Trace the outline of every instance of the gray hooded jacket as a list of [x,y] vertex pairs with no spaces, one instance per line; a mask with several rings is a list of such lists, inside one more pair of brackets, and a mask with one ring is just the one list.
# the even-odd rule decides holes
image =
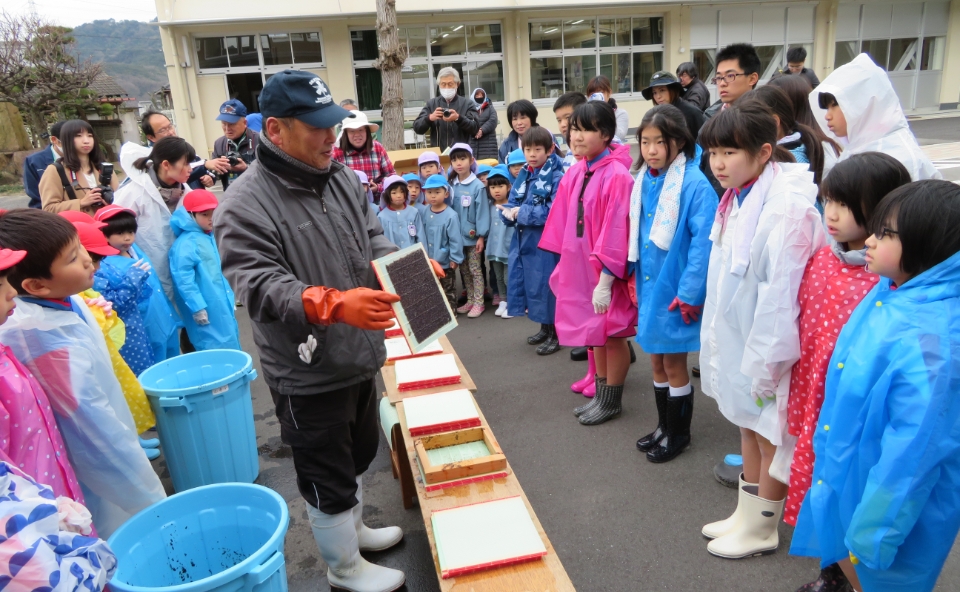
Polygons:
[[[373,378],[385,361],[384,332],[368,331],[340,323],[327,326],[308,324],[300,295],[307,287],[319,285],[344,291],[359,287],[380,289],[370,262],[398,249],[385,236],[354,171],[334,161],[321,194],[291,180],[288,175],[281,176],[264,164],[262,157],[230,186],[215,214],[215,234],[222,260],[223,272],[249,314],[267,386],[284,395],[308,395],[337,390]],[[312,334],[317,344],[308,362],[302,360],[297,350]],[[266,148],[261,135],[261,152]]]

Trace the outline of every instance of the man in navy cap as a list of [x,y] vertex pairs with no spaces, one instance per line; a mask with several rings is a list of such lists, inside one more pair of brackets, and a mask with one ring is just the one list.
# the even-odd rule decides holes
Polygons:
[[376,456],[379,441],[375,376],[385,360],[384,331],[393,321],[392,303],[400,297],[381,291],[370,262],[398,249],[387,239],[354,171],[331,159],[336,136],[335,126],[352,114],[335,103],[323,79],[306,71],[285,70],[269,78],[259,98],[263,122],[255,163],[226,192],[213,222],[224,273],[250,316],[265,379],[275,403],[283,442],[291,447],[298,483],[331,585],[353,591],[388,592],[403,586],[404,572],[371,564],[360,556],[360,551],[384,550],[400,541],[404,533],[397,527],[371,529],[362,524],[362,476]]
[[246,170],[256,157],[257,139],[257,134],[248,128],[246,119],[247,109],[239,100],[231,99],[221,105],[217,119],[221,124],[224,135],[215,141],[212,159],[224,157],[236,163],[231,165],[227,174],[221,177],[224,190],[242,173]]

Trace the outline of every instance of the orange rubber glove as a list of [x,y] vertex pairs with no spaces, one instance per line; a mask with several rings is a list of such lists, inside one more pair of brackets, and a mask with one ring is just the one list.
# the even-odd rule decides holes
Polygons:
[[429,259],[430,264],[436,277],[441,278],[445,278],[445,272],[439,263],[435,260]]
[[400,302],[400,297],[386,292],[362,288],[351,289],[343,292],[321,286],[313,286],[302,292],[302,300],[308,323],[327,325],[340,322],[362,329],[373,330],[383,330],[391,326],[394,313],[390,303]]

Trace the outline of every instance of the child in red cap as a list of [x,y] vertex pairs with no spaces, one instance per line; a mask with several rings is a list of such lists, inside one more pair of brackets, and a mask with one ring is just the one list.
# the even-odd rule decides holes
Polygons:
[[232,290],[222,272],[220,258],[213,234],[213,214],[219,203],[213,194],[205,190],[194,190],[184,197],[181,205],[172,215],[170,225],[177,238],[169,254],[170,271],[173,279],[176,304],[182,315],[184,324],[191,342],[199,351],[213,349],[240,349],[239,332],[234,312],[236,299]]

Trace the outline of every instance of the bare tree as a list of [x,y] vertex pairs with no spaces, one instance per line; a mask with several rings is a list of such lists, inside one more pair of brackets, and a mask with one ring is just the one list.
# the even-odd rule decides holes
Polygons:
[[379,50],[379,57],[374,63],[374,67],[380,70],[382,75],[382,95],[381,104],[383,124],[381,140],[387,150],[398,150],[404,148],[402,72],[402,67],[407,55],[407,47],[399,42],[396,14],[396,0],[377,0],[377,30]]
[[55,113],[83,117],[87,111],[99,108],[95,93],[88,88],[102,70],[100,64],[80,60],[73,52],[74,38],[69,35],[71,29],[55,25],[36,15],[15,15],[2,11],[0,15],[0,99],[15,104],[24,116],[36,145]]

